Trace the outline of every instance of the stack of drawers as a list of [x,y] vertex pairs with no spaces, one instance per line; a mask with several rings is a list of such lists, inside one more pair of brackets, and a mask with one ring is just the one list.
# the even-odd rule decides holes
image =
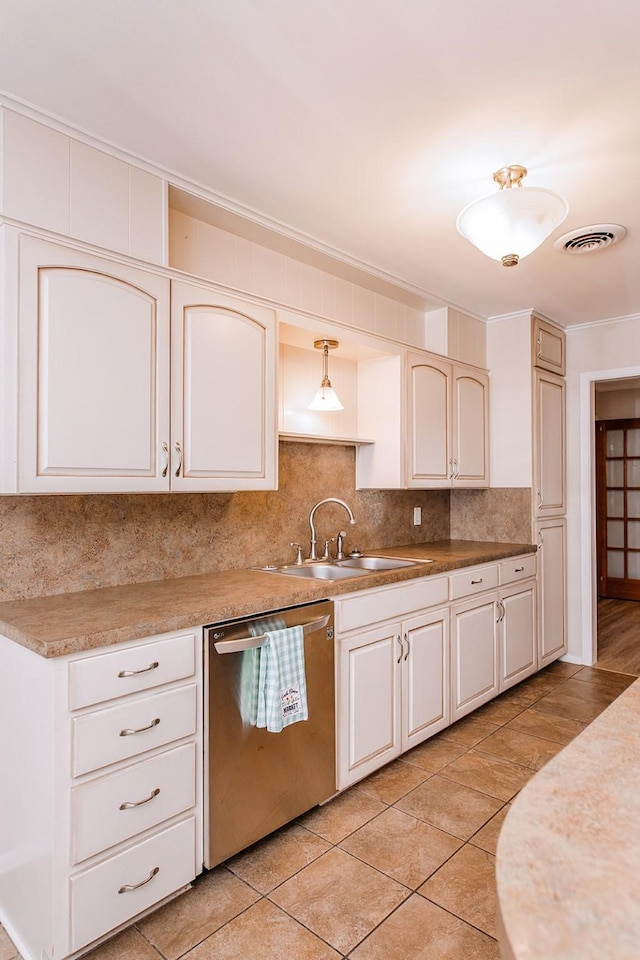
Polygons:
[[194,879],[202,861],[196,855],[199,826],[199,772],[197,758],[199,741],[199,700],[196,673],[198,653],[194,631],[154,638],[68,661],[68,690],[71,732],[70,745],[70,951],[78,950],[144,911]]

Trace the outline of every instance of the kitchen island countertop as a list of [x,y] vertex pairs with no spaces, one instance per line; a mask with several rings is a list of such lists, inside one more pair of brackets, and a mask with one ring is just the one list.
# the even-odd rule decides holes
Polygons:
[[65,593],[0,603],[0,633],[45,658],[54,658],[132,640],[309,602],[426,576],[444,574],[454,569],[536,552],[536,545],[478,541],[447,540],[365,551],[371,554],[434,562],[330,582],[305,580],[252,569],[234,569],[191,576]]

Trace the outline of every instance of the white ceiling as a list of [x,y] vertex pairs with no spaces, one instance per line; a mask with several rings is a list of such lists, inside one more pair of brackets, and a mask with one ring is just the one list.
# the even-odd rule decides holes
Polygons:
[[[564,325],[640,313],[640,3],[636,0],[540,0],[519,4],[504,0],[165,0],[0,0],[0,89],[96,136],[204,186],[224,198],[396,278],[416,289],[474,314],[489,317],[533,307]],[[487,258],[456,233],[455,219],[465,204],[493,190],[492,171],[513,162],[529,168],[526,185],[551,188],[567,198],[570,210],[566,221],[540,249],[510,270]],[[594,254],[568,257],[553,249],[553,238],[571,229],[601,222],[621,223],[629,231],[623,242]]]

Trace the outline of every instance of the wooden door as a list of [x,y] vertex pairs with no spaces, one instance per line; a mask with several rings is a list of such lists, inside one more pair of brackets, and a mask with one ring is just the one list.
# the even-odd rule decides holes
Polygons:
[[400,696],[401,664],[404,651],[398,623],[339,641],[338,710],[338,788],[343,789],[382,766],[400,753]]
[[169,284],[166,278],[60,245],[26,236],[20,239],[19,376],[19,428],[18,491],[22,493],[83,493],[168,490],[169,392]]
[[211,288],[182,282],[172,282],[171,295],[172,393],[172,446],[171,489],[197,491],[275,489],[277,485],[276,362],[276,324],[274,311],[246,301],[226,296]]
[[402,624],[404,652],[402,666],[402,747],[403,751],[418,744],[447,726],[449,722],[449,608],[431,611]]
[[640,600],[640,418],[631,419],[598,421],[596,425],[596,477],[598,574],[599,596],[609,598]]

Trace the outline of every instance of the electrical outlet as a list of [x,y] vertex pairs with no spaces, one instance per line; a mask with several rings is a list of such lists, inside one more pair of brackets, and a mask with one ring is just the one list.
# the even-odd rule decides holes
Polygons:
[[413,510],[413,524],[417,526],[422,524],[421,507],[416,505]]

